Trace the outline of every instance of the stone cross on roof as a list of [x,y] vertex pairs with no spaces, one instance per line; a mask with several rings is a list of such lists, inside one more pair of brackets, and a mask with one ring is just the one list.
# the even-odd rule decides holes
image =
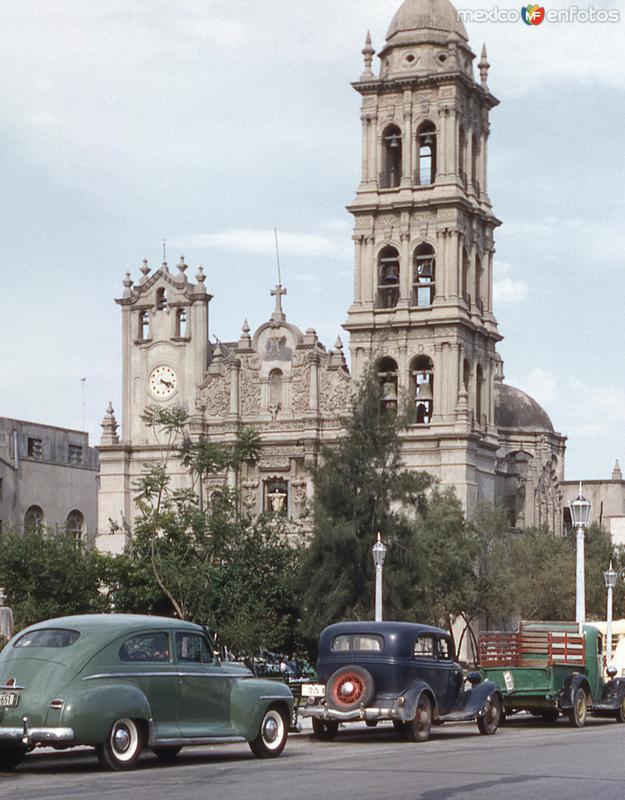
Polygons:
[[282,287],[279,283],[275,288],[271,290],[270,294],[275,297],[275,308],[272,314],[272,319],[281,320],[285,320],[286,318],[282,308],[282,296],[287,294],[287,289]]

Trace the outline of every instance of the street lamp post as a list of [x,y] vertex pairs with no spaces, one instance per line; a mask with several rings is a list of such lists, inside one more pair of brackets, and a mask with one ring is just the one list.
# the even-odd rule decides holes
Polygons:
[[375,590],[375,621],[382,621],[382,578],[383,566],[387,548],[382,542],[380,533],[378,533],[378,538],[372,549],[372,553],[375,566],[376,575]]
[[582,485],[580,480],[578,496],[572,501],[569,504],[572,522],[575,527],[577,532],[576,537],[577,544],[576,551],[576,622],[581,623],[585,623],[585,585],[584,562],[584,530],[587,526],[590,514],[591,503],[582,496]]
[[618,573],[614,570],[610,561],[610,566],[608,570],[603,573],[605,585],[607,589],[607,614],[606,647],[606,666],[610,663],[612,656],[612,594],[618,578]]

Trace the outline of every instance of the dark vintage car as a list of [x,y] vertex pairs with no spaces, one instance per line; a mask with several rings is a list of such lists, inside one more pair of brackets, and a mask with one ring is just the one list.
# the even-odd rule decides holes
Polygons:
[[29,749],[43,744],[61,749],[78,745],[93,745],[103,766],[116,770],[133,768],[146,746],[162,761],[172,761],[183,746],[223,742],[246,741],[257,757],[277,757],[285,746],[293,704],[292,692],[284,684],[257,678],[243,665],[222,662],[215,653],[214,644],[199,625],[167,618],[116,614],[63,617],[34,625],[17,634],[0,653],[0,770],[15,768]]
[[399,733],[416,742],[427,741],[432,724],[454,721],[476,720],[480,733],[488,735],[496,733],[502,714],[502,698],[500,688],[491,681],[481,681],[480,672],[469,673],[468,678],[473,687],[466,689],[463,669],[454,659],[453,643],[449,634],[442,629],[408,622],[343,622],[326,627],[320,635],[317,671],[322,683],[302,686],[302,694],[308,701],[300,711],[301,717],[312,717],[313,732],[319,740],[330,740],[336,735],[340,723],[362,721],[373,727],[381,720],[390,720]]

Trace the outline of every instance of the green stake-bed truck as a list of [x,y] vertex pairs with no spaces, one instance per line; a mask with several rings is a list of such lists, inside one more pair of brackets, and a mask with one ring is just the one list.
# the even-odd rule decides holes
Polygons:
[[625,678],[615,678],[615,668],[608,668],[608,681],[603,680],[602,647],[602,636],[598,629],[591,625],[567,622],[523,621],[515,632],[491,631],[481,632],[479,639],[480,668],[484,678],[492,681],[501,687],[506,715],[523,710],[554,723],[561,713],[567,717],[571,725],[582,728],[588,714],[615,718],[620,723],[625,722]]

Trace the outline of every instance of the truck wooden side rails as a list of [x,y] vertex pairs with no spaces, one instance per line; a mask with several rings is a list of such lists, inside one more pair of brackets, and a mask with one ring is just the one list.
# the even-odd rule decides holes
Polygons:
[[550,722],[555,722],[561,713],[567,716],[571,725],[582,728],[588,714],[615,718],[620,723],[625,723],[625,678],[616,678],[616,668],[608,669],[609,681],[602,678],[602,635],[594,626],[570,622],[522,621],[516,632],[494,631],[482,632],[479,637],[480,668],[484,678],[492,681],[501,688],[505,713],[510,714],[523,709]]

